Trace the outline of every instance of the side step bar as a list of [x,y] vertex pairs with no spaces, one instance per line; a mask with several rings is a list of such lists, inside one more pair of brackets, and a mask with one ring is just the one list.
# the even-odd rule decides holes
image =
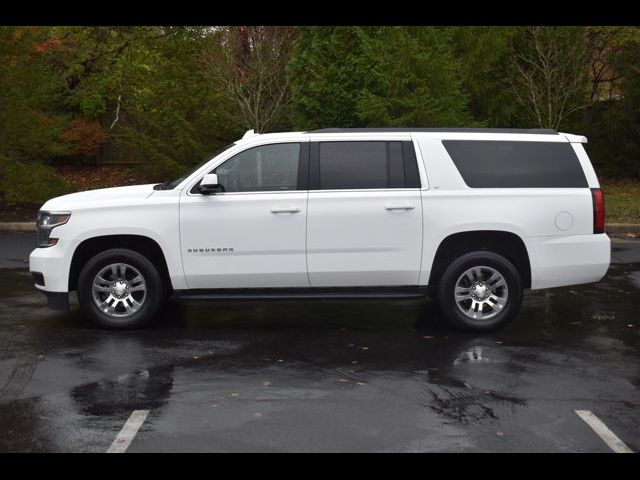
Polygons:
[[347,287],[325,288],[321,287],[309,288],[271,288],[249,289],[204,289],[174,290],[173,294],[177,299],[194,300],[303,300],[307,299],[324,300],[400,299],[420,298],[426,295],[426,287]]

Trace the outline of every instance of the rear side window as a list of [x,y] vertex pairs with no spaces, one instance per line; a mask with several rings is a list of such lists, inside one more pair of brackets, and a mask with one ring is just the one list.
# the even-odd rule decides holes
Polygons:
[[372,189],[395,188],[419,188],[420,184],[417,164],[412,142],[386,141],[339,141],[337,142],[313,142],[311,148],[310,189],[334,190],[339,189]]
[[321,142],[319,150],[320,172],[320,185],[322,189],[364,189],[387,188],[387,151],[386,142]]
[[580,163],[570,143],[560,142],[481,141],[470,140],[443,140],[443,144],[467,185],[473,188],[587,188],[588,184]]

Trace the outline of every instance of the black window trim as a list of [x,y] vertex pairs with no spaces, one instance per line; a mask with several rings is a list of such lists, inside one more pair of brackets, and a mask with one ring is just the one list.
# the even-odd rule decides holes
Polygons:
[[295,190],[252,191],[240,192],[221,192],[215,195],[235,195],[258,194],[277,194],[296,193],[304,191],[308,191],[309,179],[309,154],[310,142],[305,140],[300,141],[292,141],[272,142],[255,145],[250,146],[233,154],[211,169],[205,172],[193,185],[187,192],[188,195],[203,195],[197,190],[205,174],[211,173],[226,162],[238,155],[251,149],[270,145],[293,144],[300,144],[297,184]]
[[[311,139],[309,151],[309,179],[308,183],[309,191],[357,191],[418,190],[422,189],[422,182],[413,140],[377,139],[332,139],[323,140],[319,139]],[[356,188],[334,189],[322,189],[320,183],[320,143],[336,143],[338,142],[362,142],[366,143],[377,142],[384,142],[386,146],[387,187],[379,188]],[[390,142],[397,142],[401,144],[402,153],[405,176],[405,187],[390,187],[391,182],[390,165],[390,150],[389,146]]]

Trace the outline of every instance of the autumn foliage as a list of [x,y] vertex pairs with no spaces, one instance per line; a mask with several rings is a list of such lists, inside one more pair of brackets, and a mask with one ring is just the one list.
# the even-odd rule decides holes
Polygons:
[[89,121],[81,117],[77,117],[72,120],[70,127],[61,134],[60,141],[71,146],[71,153],[81,155],[86,158],[90,158],[96,155],[100,146],[108,142],[109,136],[97,121]]

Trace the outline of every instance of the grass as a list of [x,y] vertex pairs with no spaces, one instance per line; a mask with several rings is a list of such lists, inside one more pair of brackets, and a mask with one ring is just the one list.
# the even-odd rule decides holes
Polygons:
[[605,201],[606,223],[631,223],[640,224],[640,179],[600,179],[600,184],[604,193]]

